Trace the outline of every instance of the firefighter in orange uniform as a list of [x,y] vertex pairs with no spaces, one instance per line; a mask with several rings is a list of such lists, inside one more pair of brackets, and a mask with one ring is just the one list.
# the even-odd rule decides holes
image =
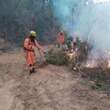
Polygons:
[[44,52],[43,48],[38,44],[37,40],[35,40],[35,39],[37,35],[35,31],[30,31],[30,33],[29,37],[25,38],[24,43],[24,51],[27,65],[29,68],[30,73],[34,73],[35,71],[35,69],[36,57],[34,49],[36,47],[42,51],[43,52]]
[[64,32],[60,32],[59,34],[58,32],[57,38],[57,42],[59,47],[63,47],[63,46],[65,42],[65,36]]

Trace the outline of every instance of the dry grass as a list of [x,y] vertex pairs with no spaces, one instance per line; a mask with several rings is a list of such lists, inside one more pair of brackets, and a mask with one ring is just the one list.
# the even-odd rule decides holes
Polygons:
[[[49,65],[43,68],[39,68],[37,72],[38,73],[32,74],[30,77],[26,69],[25,71],[23,65],[24,61],[22,56],[23,56],[22,52],[16,52],[13,54],[4,54],[0,56],[0,63],[1,61],[0,68],[0,106],[1,104],[3,108],[8,108],[8,107],[7,103],[2,103],[2,99],[7,100],[8,100],[11,105],[9,110],[92,110],[96,109],[103,110],[109,110],[110,106],[109,101],[110,101],[109,96],[106,96],[106,94],[101,94],[98,92],[92,90],[87,86],[80,83],[82,81],[86,81],[82,79],[77,72],[72,72],[74,73],[69,72],[65,67]],[[10,100],[6,96],[10,95],[12,96],[8,97],[13,97],[13,101],[11,103]],[[8,92],[5,94],[4,90]],[[1,109],[4,110],[8,110],[6,109]],[[11,92],[11,94],[8,93]]]

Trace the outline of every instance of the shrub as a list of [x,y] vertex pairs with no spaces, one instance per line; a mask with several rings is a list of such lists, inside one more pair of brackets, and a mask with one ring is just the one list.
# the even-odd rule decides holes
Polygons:
[[50,64],[61,65],[66,65],[68,61],[66,57],[66,55],[65,50],[64,52],[61,48],[57,48],[55,47],[51,49],[46,53],[45,58],[46,58],[46,62]]

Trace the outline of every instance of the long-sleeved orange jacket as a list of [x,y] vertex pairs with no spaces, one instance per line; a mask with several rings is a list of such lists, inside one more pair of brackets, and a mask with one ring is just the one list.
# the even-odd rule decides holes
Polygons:
[[36,57],[34,49],[36,47],[42,50],[43,50],[41,46],[38,44],[36,40],[32,41],[28,36],[26,39],[25,37],[24,44],[24,50],[26,61],[28,66],[33,66],[36,62]]
[[57,40],[58,44],[64,44],[65,40],[65,36],[64,33],[62,33],[60,32],[57,37]]

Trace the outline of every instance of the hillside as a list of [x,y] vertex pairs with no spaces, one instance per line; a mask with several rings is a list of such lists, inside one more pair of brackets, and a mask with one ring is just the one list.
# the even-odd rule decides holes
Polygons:
[[88,82],[80,77],[79,73],[73,72],[74,73],[70,72],[69,71],[66,67],[60,67],[51,65],[47,65],[44,67],[38,69],[36,73],[30,76],[25,68],[23,55],[22,51],[16,51],[14,52],[1,54],[0,57],[0,110],[109,110],[110,106],[110,97],[105,94],[101,92],[95,91],[90,88],[89,82]]

